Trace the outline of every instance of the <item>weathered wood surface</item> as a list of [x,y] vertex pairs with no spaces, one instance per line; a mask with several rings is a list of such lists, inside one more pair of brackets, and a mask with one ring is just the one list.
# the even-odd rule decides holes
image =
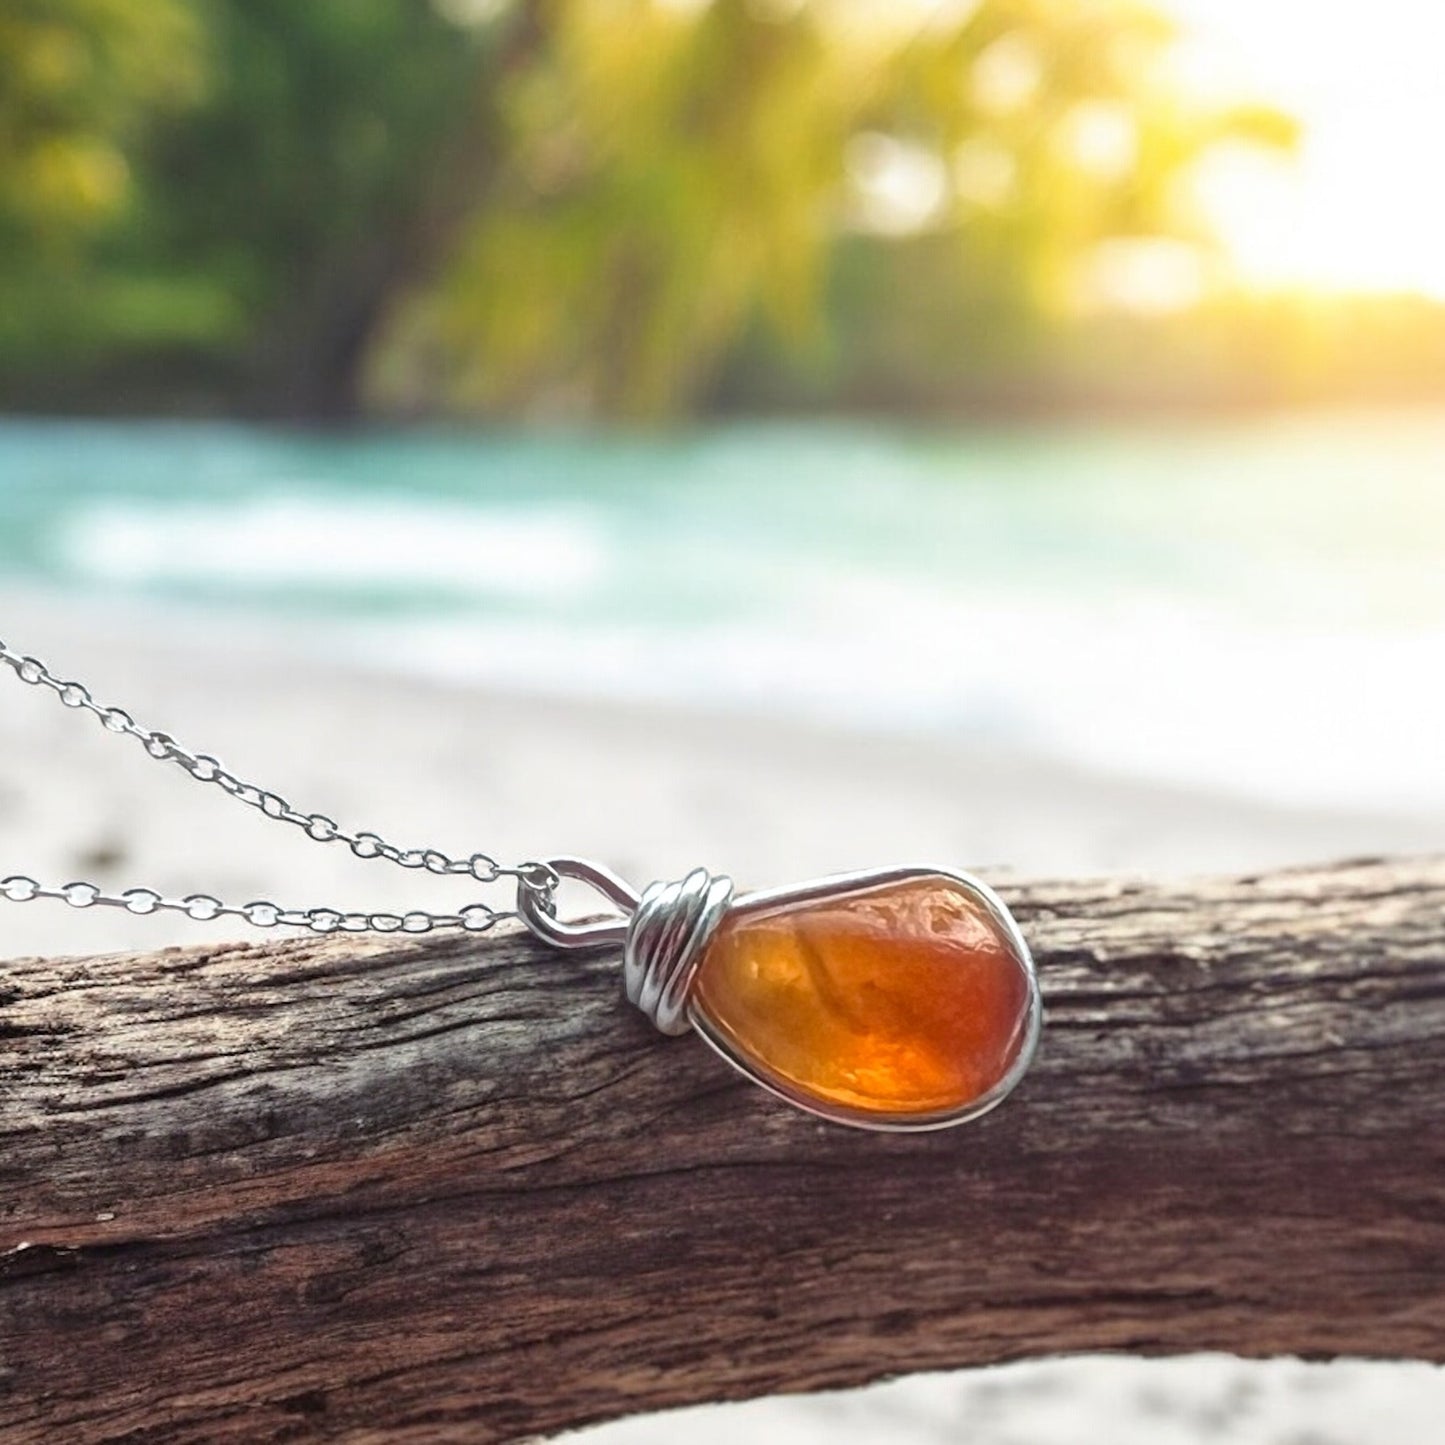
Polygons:
[[299,941],[0,966],[0,1440],[9,1441],[497,1440],[680,1403],[858,1383],[885,1375],[1084,1349],[1445,1357],[1445,861],[1363,864],[1182,887],[1113,882],[1003,886],[1039,955],[1048,1019],[1036,1068],[1004,1108],[968,1128],[925,1136],[871,1136],[813,1122],[743,1082],[696,1040],[664,1041],[620,1003],[615,959],[547,954],[524,937],[397,942]]

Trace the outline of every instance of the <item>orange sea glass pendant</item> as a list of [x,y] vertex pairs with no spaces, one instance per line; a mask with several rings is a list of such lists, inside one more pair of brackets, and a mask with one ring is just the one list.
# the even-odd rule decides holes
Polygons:
[[689,1013],[699,1032],[743,1072],[803,1108],[848,1122],[912,1128],[959,1122],[997,1103],[1026,1066],[1038,1027],[1037,990],[1027,949],[1002,905],[970,879],[929,871],[882,881],[839,881],[788,894],[758,895],[735,904],[710,940],[693,979]]
[[[939,1128],[973,1119],[1004,1099],[1028,1067],[1042,1022],[1038,986],[1028,947],[1005,905],[987,886],[965,874],[934,868],[899,868],[839,876],[804,885],[733,897],[731,881],[698,870],[679,883],[655,884],[639,896],[610,874],[574,859],[553,861],[561,876],[585,877],[628,913],[624,922],[604,926],[623,941],[627,995],[666,1033],[696,1029],[725,1059],[750,1078],[799,1107],[837,1122],[873,1129],[912,1130]],[[549,922],[571,942],[578,926]],[[579,926],[595,943],[599,925]]]

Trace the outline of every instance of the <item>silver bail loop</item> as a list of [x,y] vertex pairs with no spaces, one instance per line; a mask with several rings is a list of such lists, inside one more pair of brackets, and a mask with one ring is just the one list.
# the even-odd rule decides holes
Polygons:
[[551,889],[539,889],[525,879],[518,879],[517,911],[522,920],[534,934],[554,947],[572,949],[622,943],[627,935],[631,917],[641,902],[640,895],[622,879],[603,866],[579,858],[561,857],[548,860],[547,866],[559,879],[570,879],[588,884],[620,911],[622,917],[595,919],[573,924],[557,918]]
[[517,910],[524,923],[538,937],[555,947],[571,949],[621,943],[623,950],[625,995],[666,1035],[681,1035],[689,1030],[688,995],[707,946],[730,906],[735,888],[731,879],[698,867],[678,882],[653,882],[641,895],[608,869],[585,860],[565,857],[548,860],[547,866],[559,877],[587,883],[617,908],[623,916],[571,923],[556,918],[551,893],[519,880]]

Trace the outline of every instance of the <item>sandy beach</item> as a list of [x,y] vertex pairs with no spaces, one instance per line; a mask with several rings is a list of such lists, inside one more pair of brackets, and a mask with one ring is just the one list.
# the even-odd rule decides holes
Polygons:
[[[379,657],[373,671],[324,661],[320,636],[171,618],[135,605],[121,611],[30,592],[0,594],[0,638],[87,683],[97,695],[297,803],[402,844],[517,858],[565,852],[597,857],[640,883],[704,862],[757,885],[889,861],[938,860],[988,875],[1235,871],[1350,855],[1445,849],[1445,819],[1366,812],[1307,810],[1093,774],[1042,757],[927,738],[835,732],[780,721],[448,689],[401,678]],[[777,1441],[966,1439],[976,1445],[1094,1441],[1161,1445],[1226,1438],[1265,1445],[1428,1445],[1445,1410],[1445,1374],[1422,1366],[1244,1364],[1215,1358],[1157,1363],[1081,1360],[914,1381],[816,1401],[773,1401],[702,1414],[686,1426],[697,1441],[730,1439],[738,1427]],[[237,903],[264,896],[287,906],[454,908],[477,893],[318,845],[198,784],[6,674],[0,681],[0,874],[25,873],[55,884],[82,877],[112,889],[144,885],[174,897],[203,890]],[[39,903],[0,906],[0,956],[137,949],[236,934],[236,929]],[[675,1438],[676,1422],[634,1421],[591,1432],[589,1439],[621,1445]]]
[[[398,844],[517,859],[565,852],[599,858],[635,881],[678,875],[701,861],[756,886],[888,861],[935,860],[990,875],[1223,872],[1445,847],[1445,817],[1288,807],[1091,772],[1035,755],[941,739],[826,730],[770,719],[451,689],[397,675],[380,656],[373,672],[326,662],[323,633],[164,616],[154,607],[105,608],[37,593],[0,593],[0,637],[190,746],[217,756],[241,776],[351,827],[372,829]],[[460,885],[353,858],[342,845],[321,846],[148,757],[140,746],[7,675],[0,703],[0,859],[5,869],[61,882],[81,876],[109,888],[148,886],[172,896],[205,890],[235,902],[264,896],[288,906],[453,907],[476,896]],[[42,904],[0,913],[0,955],[149,948],[206,937],[199,924]],[[505,888],[486,900],[506,906]]]

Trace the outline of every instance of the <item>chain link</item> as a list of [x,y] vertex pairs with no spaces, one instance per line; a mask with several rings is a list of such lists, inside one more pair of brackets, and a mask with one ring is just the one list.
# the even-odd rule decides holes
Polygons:
[[351,912],[328,908],[288,909],[265,899],[238,906],[227,905],[209,895],[197,894],[178,900],[167,899],[150,889],[134,888],[115,895],[103,892],[96,884],[75,881],[59,887],[47,887],[27,875],[13,875],[0,880],[0,897],[19,903],[42,899],[62,901],[79,910],[96,906],[120,908],[138,916],[167,912],[182,914],[201,923],[231,916],[258,928],[297,927],[318,933],[359,932],[422,934],[438,929],[461,929],[478,933],[517,915],[479,903],[466,906],[456,915],[413,910],[404,914]]
[[[326,814],[297,809],[282,796],[239,778],[211,755],[190,750],[168,734],[142,727],[123,709],[98,703],[83,684],[58,678],[39,659],[17,653],[0,640],[0,663],[8,666],[23,683],[51,690],[65,706],[92,714],[109,732],[134,737],[154,760],[172,763],[198,781],[212,785],[267,817],[301,828],[314,842],[345,844],[358,859],[380,858],[401,867],[446,876],[464,876],[484,885],[512,877],[549,908],[559,878],[549,864],[533,861],[504,866],[484,852],[458,858],[436,849],[401,848],[370,831],[349,832]],[[22,874],[0,879],[0,897],[20,903],[40,898],[60,900],[80,909],[93,906],[118,907],[138,915],[160,912],[181,913],[200,922],[231,916],[258,927],[301,927],[317,932],[425,933],[442,927],[480,931],[518,915],[475,902],[454,915],[419,911],[402,914],[350,912],[328,908],[288,909],[262,899],[237,908],[203,893],[172,901],[146,888],[109,895],[91,883],[75,882],[51,889]]]

